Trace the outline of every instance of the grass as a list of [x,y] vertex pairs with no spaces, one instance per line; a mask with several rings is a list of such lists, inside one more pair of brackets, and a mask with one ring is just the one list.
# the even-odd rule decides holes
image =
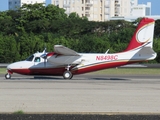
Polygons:
[[23,114],[25,113],[21,110],[17,111],[16,111],[12,114]]
[[6,68],[0,68],[0,74],[6,74],[7,72],[6,73]]
[[124,74],[122,75],[127,75],[128,74],[129,75],[135,74],[139,75],[137,74],[142,75],[148,75],[146,74],[159,75],[160,73],[160,69],[158,68],[109,68],[111,69],[107,69],[94,72],[96,74],[104,74],[117,75]]

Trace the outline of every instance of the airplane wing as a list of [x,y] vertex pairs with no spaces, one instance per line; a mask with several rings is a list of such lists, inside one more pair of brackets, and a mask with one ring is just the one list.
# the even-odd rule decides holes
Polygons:
[[67,56],[80,56],[80,54],[79,54],[75,51],[61,45],[54,45],[54,51],[55,53]]

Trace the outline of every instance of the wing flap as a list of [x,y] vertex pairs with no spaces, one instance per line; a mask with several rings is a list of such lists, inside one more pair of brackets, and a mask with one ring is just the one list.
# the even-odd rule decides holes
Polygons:
[[64,55],[69,56],[80,56],[77,52],[68,48],[61,45],[54,45],[54,51],[55,53]]

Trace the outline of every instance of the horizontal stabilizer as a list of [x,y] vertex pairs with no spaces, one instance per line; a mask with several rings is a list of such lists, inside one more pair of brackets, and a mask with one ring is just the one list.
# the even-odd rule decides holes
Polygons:
[[143,48],[137,53],[142,54],[155,54],[155,51],[150,47],[145,47]]

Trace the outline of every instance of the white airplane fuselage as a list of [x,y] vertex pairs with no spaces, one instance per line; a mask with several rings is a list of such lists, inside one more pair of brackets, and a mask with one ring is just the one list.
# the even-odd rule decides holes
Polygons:
[[64,72],[67,65],[71,65],[70,72],[71,70],[73,74],[79,74],[96,71],[99,70],[109,68],[120,66],[133,63],[147,60],[151,60],[155,58],[156,57],[156,53],[153,52],[152,54],[145,52],[145,49],[144,51],[140,51],[136,50],[137,51],[124,52],[112,54],[93,54],[95,53],[89,54],[81,54],[80,52],[80,56],[64,56],[58,55],[49,56],[46,63],[43,58],[41,58],[41,62],[34,62],[34,58],[32,61],[21,61],[10,64],[7,68],[9,71],[10,72],[22,74],[27,75],[63,75]]

